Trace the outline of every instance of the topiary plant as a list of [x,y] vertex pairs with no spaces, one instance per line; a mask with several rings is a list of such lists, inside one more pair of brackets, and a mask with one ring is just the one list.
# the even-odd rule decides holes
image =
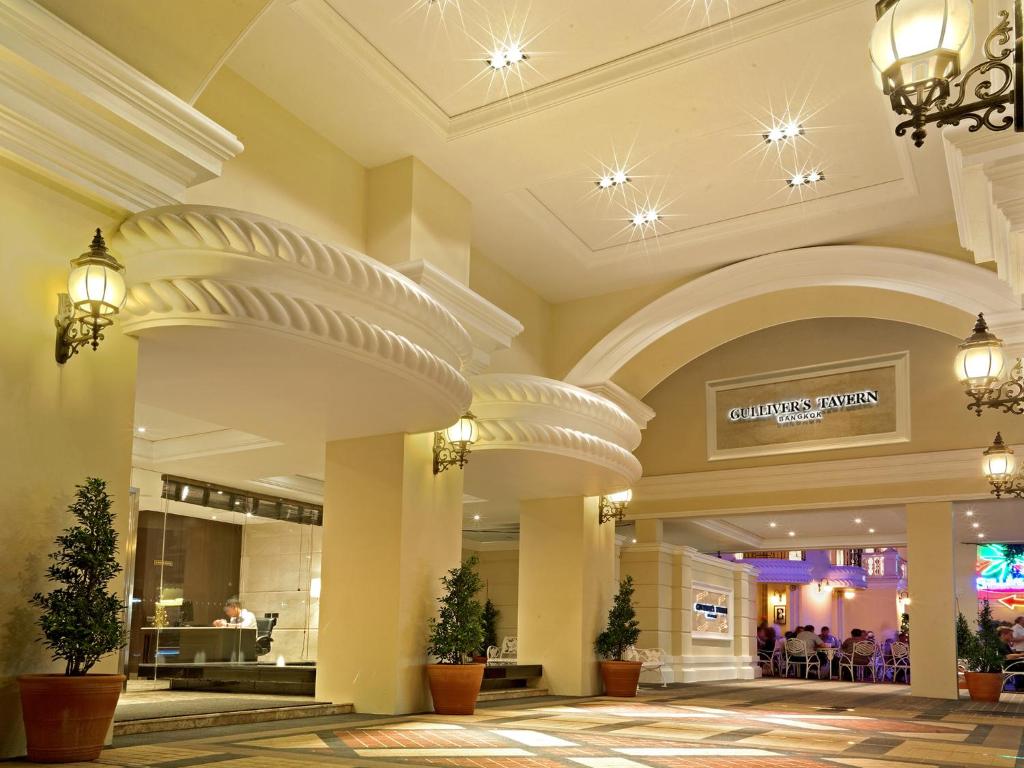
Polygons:
[[[966,661],[968,670],[973,672],[992,673],[1001,673],[1005,660],[1001,644],[998,637],[998,623],[992,617],[991,609],[988,600],[984,600],[978,615],[978,630],[974,633],[969,631],[970,639],[966,644],[961,657]],[[959,625],[958,628],[958,655],[961,655],[959,641]]]
[[30,601],[42,611],[38,621],[45,639],[43,644],[52,651],[53,660],[61,659],[66,662],[65,676],[85,675],[101,658],[122,648],[127,640],[123,620],[124,603],[116,593],[109,591],[109,584],[122,569],[118,559],[119,552],[110,497],[107,493],[105,480],[88,477],[84,485],[77,486],[76,499],[68,508],[77,521],[54,540],[58,549],[50,554],[51,563],[47,569],[47,580],[62,585],[45,594],[37,592]]
[[475,569],[479,559],[474,555],[440,579],[446,591],[438,600],[440,607],[437,617],[429,620],[430,631],[427,652],[438,658],[440,664],[460,664],[479,647],[483,639],[482,608],[475,596],[484,585]]
[[595,640],[595,651],[601,658],[620,661],[627,648],[635,644],[640,634],[639,622],[635,619],[635,611],[632,604],[632,597],[634,590],[632,577],[628,576],[620,582],[619,589],[608,615],[607,627]]
[[488,598],[483,606],[482,619],[483,639],[480,648],[480,655],[485,656],[489,647],[498,645],[497,628],[497,620],[500,612],[494,605],[492,601]]

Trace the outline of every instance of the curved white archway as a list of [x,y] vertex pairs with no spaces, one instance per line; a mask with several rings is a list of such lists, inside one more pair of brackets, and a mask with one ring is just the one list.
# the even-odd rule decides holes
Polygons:
[[855,287],[879,289],[937,301],[972,315],[985,311],[1008,342],[1024,341],[1024,318],[1019,297],[994,274],[976,266],[947,257],[916,251],[881,247],[846,245],[813,247],[769,254],[735,264],[681,285],[629,317],[594,346],[568,373],[565,380],[580,387],[592,386],[611,380],[629,361],[663,337],[697,318],[740,301],[792,289],[822,287]]

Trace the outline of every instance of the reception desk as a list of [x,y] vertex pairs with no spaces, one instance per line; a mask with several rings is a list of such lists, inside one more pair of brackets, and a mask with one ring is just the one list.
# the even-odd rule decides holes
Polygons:
[[256,645],[257,629],[201,627],[170,627],[164,628],[142,627],[143,645],[142,663],[147,665],[229,663],[255,663],[257,659]]

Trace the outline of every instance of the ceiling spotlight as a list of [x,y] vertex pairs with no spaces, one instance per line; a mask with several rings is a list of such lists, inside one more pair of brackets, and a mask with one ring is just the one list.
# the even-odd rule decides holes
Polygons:
[[775,528],[777,527],[777,523],[775,522],[770,522],[768,527]]
[[479,514],[475,514],[473,517],[474,522],[475,521],[479,521],[480,520],[480,516]]
[[976,529],[980,527],[980,525],[978,522],[974,522],[973,524],[972,522],[972,527]]
[[599,188],[604,189],[609,189],[629,183],[631,180],[624,170],[617,170],[603,175],[596,183]]
[[860,524],[862,523],[862,519],[858,517],[854,519],[855,524]]
[[789,531],[788,534],[788,536],[793,537],[795,537],[795,531]]
[[783,141],[795,139],[805,133],[803,125],[794,121],[790,121],[774,125],[762,134],[765,143],[770,144],[776,144]]
[[965,513],[967,517],[971,517],[974,515],[974,511],[969,509]]
[[978,538],[985,538],[985,534],[979,532],[977,535]]
[[812,185],[825,180],[825,175],[823,171],[819,170],[813,170],[806,173],[794,173],[787,181],[788,186],[794,188]]
[[652,208],[635,212],[631,218],[632,224],[637,228],[641,228],[649,226],[654,226],[660,219],[660,213],[656,210]]
[[631,540],[632,544],[636,544],[638,539],[634,538]]
[[870,534],[874,534],[875,533],[875,529],[873,528],[869,528],[868,531]]
[[528,58],[528,57],[519,44],[513,43],[506,46],[498,48],[490,52],[486,60],[488,65],[494,70],[497,71],[512,67]]
[[146,428],[143,426],[141,426],[137,428],[137,432],[141,434],[146,432]]

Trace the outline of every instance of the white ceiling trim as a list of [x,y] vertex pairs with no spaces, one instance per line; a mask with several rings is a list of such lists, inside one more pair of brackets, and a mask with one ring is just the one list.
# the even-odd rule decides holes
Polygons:
[[0,4],[0,114],[4,117],[0,131],[0,150],[15,160],[110,205],[133,211],[177,201],[187,188],[220,175],[222,164],[244,149],[235,136],[31,0],[10,0]]
[[133,464],[146,468],[154,463],[185,460],[280,446],[281,443],[234,429],[223,429],[211,432],[159,440],[149,440],[136,436],[133,441]]
[[290,7],[305,18],[313,28],[334,42],[340,53],[397,95],[448,140],[459,138],[635,80],[794,26],[863,2],[859,0],[784,0],[728,20],[729,36],[723,36],[718,24],[539,86],[458,114],[450,115],[405,74],[325,0],[294,0]]
[[765,546],[764,538],[752,532],[737,525],[724,521],[709,519],[707,520],[693,520],[694,524],[711,532],[746,546],[760,549]]
[[877,247],[843,245],[803,248],[760,256],[717,270],[674,289],[628,318],[583,356],[565,379],[582,387],[608,380],[638,354],[661,338],[697,318],[743,300],[796,288],[846,286],[881,289],[930,299],[962,310],[972,315],[980,311],[1008,318],[1024,318],[1019,297],[993,273],[950,258],[917,251]]
[[737,489],[750,494],[781,492],[817,488],[882,485],[910,482],[923,482],[954,479],[980,480],[980,448],[924,453],[917,453],[735,469],[726,469],[642,478],[633,491],[637,501],[681,500],[711,497]]

